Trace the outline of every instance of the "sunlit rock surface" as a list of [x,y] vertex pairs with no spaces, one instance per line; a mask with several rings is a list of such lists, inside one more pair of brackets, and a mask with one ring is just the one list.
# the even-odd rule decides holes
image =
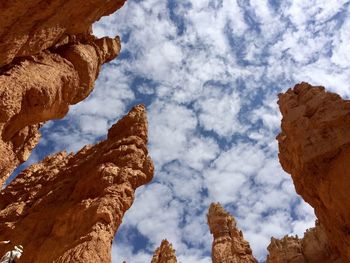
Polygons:
[[49,0],[45,1],[37,0],[29,0],[25,1],[2,1],[0,4],[0,67],[8,64],[12,62],[14,58],[29,56],[35,55],[44,50],[66,44],[75,40],[84,40],[90,37],[91,25],[102,17],[111,14],[121,7],[125,2],[125,0],[91,0],[87,1],[77,0]]
[[207,218],[210,231],[213,235],[212,252],[212,263],[237,263],[241,262],[248,263],[257,263],[257,260],[253,257],[251,247],[250,249],[249,243],[245,240],[241,231],[237,229],[236,222],[234,218],[227,212],[223,208],[219,203],[212,203],[209,208]]
[[339,256],[333,252],[329,245],[325,230],[317,221],[316,223],[316,227],[309,229],[304,233],[304,237],[300,239],[296,236],[286,236],[279,240],[274,238],[271,239],[271,243],[268,247],[268,257],[266,263],[283,263],[287,262],[294,263],[318,263],[323,262],[328,263],[333,262],[331,263],[341,262]]
[[79,102],[88,96],[92,90],[102,64],[115,58],[120,53],[120,41],[118,37],[97,39],[91,35],[91,24],[103,16],[111,14],[124,4],[124,0],[116,0],[70,1],[55,0],[43,1],[31,0],[29,1],[3,1],[0,5],[0,185],[2,185],[15,168],[27,159],[39,140],[40,134],[38,130],[44,121],[64,117],[68,110],[69,106]]
[[282,166],[292,177],[297,193],[314,208],[319,222],[323,227],[328,240],[330,249],[335,258],[339,255],[344,262],[350,262],[350,200],[349,196],[350,182],[350,172],[349,168],[350,160],[350,101],[344,100],[336,94],[328,92],[322,87],[314,87],[306,83],[300,83],[285,93],[279,95],[279,104],[282,115],[282,132],[278,135],[278,139],[280,152],[279,156]]
[[151,263],[177,263],[177,260],[176,255],[171,243],[170,243],[165,239],[163,240],[162,241],[160,247],[157,248],[154,253]]
[[114,39],[107,38],[99,39],[92,38],[89,42],[69,44],[56,49],[55,53],[44,51],[34,56],[24,59],[0,73],[0,185],[2,185],[12,171],[21,163],[27,160],[32,150],[38,142],[40,137],[39,129],[42,122],[63,117],[67,114],[70,105],[77,103],[87,97],[92,90],[102,64],[116,57],[120,50],[120,42],[118,37]]
[[[13,244],[22,244],[25,249],[20,262],[42,263],[53,262],[79,262],[84,263],[111,262],[111,244],[125,212],[131,205],[134,199],[134,192],[136,188],[150,181],[153,175],[153,164],[147,152],[147,124],[145,108],[140,105],[132,109],[128,114],[109,129],[107,139],[93,146],[86,146],[76,154],[68,154],[63,152],[47,157],[39,163],[32,165],[19,174],[13,182],[0,192],[0,229],[1,237],[5,240],[11,240]],[[13,245],[9,244],[0,246],[1,256]]]

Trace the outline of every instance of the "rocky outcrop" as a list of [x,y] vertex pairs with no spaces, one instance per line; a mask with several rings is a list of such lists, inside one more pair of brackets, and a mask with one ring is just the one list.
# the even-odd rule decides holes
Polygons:
[[51,119],[62,118],[67,113],[69,105],[77,103],[88,96],[92,89],[102,64],[109,61],[117,56],[120,50],[120,42],[118,37],[97,39],[91,35],[91,24],[103,16],[111,14],[123,5],[126,0],[94,0],[90,1],[56,0],[43,1],[35,0],[27,1],[6,1],[0,4],[0,163],[0,187],[15,168],[27,159],[40,138],[39,129],[43,122]]
[[87,97],[93,89],[94,82],[100,70],[102,64],[116,57],[120,50],[120,42],[118,37],[114,39],[108,38],[96,39],[92,37],[89,41],[72,43],[56,48],[54,52],[46,51],[41,52],[37,55],[26,58],[4,70],[0,76],[0,185],[2,185],[13,169],[28,158],[33,147],[38,143],[40,136],[39,130],[41,123],[51,119],[63,118],[68,111],[70,105],[77,103]]
[[89,38],[91,25],[102,17],[111,14],[123,5],[126,0],[92,0],[88,1],[78,0],[50,0],[46,1],[34,0],[26,1],[1,1],[0,6],[0,67],[8,64],[12,62],[14,58],[29,56],[37,54],[41,51],[69,43],[77,39],[83,40]]
[[175,251],[173,248],[171,243],[170,243],[165,239],[163,240],[162,241],[160,247],[157,248],[154,253],[151,263],[177,263],[176,254],[175,256]]
[[304,233],[304,237],[300,239],[296,236],[286,236],[279,240],[272,237],[268,250],[269,254],[267,258],[266,263],[318,263],[322,262],[326,263],[335,262],[341,263],[339,256],[330,248],[324,227],[317,222],[315,227],[308,230]]
[[[109,129],[107,139],[93,146],[86,146],[76,154],[69,154],[61,152],[46,158],[39,163],[30,166],[16,177],[0,194],[0,231],[2,238],[11,240],[13,244],[23,244],[24,252],[20,262],[37,263],[58,262],[79,262],[83,263],[111,262],[111,244],[116,231],[121,223],[124,213],[131,205],[134,199],[134,192],[136,188],[150,181],[153,175],[153,165],[146,148],[147,140],[147,124],[144,106],[136,106],[128,114]],[[9,247],[4,245],[0,247],[0,254],[4,254]]]
[[344,100],[336,94],[328,92],[322,87],[314,87],[306,83],[301,83],[290,89],[285,94],[280,94],[278,103],[283,116],[281,133],[277,137],[280,151],[279,158],[284,170],[291,174],[297,193],[314,208],[320,224],[324,227],[331,251],[335,256],[339,254],[344,262],[350,262],[350,199],[348,195],[350,187],[350,172],[349,168],[350,158],[350,101]]
[[251,249],[248,242],[244,240],[243,235],[241,231],[237,229],[236,222],[234,218],[227,212],[223,208],[219,203],[212,203],[209,208],[207,218],[210,231],[212,234],[214,239],[212,245],[212,263],[237,263],[241,262],[248,263],[257,263],[257,260],[253,257]]

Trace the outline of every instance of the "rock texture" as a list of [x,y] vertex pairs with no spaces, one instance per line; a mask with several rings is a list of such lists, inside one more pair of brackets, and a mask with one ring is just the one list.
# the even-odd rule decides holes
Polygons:
[[30,0],[26,1],[1,1],[0,6],[0,67],[9,64],[14,58],[34,55],[44,50],[70,42],[75,38],[80,39],[84,39],[90,35],[90,30],[92,23],[98,20],[103,16],[111,14],[123,5],[126,0],[91,0],[87,1],[79,0],[49,0],[45,1],[37,0]]
[[253,257],[251,249],[248,242],[244,240],[243,235],[241,231],[237,229],[236,222],[234,218],[227,212],[223,208],[219,203],[212,203],[209,208],[207,218],[210,231],[212,234],[214,239],[212,245],[212,263],[257,263],[257,260]]
[[114,39],[108,38],[96,39],[91,37],[89,41],[72,43],[56,48],[54,52],[46,51],[41,52],[37,55],[24,59],[2,71],[0,77],[0,185],[2,185],[13,169],[28,158],[33,147],[38,143],[40,136],[39,130],[41,123],[51,119],[63,118],[68,111],[69,106],[82,100],[88,96],[92,89],[102,64],[116,57],[120,50],[120,42],[118,37]]
[[156,249],[152,259],[151,263],[177,263],[177,259],[175,254],[175,250],[173,248],[171,243],[170,243],[165,239],[163,240],[162,241],[160,247],[159,247]]
[[317,222],[316,223],[316,227],[308,230],[304,233],[304,237],[300,239],[296,236],[286,236],[279,240],[272,238],[271,243],[268,247],[269,254],[266,263],[318,263],[322,262],[326,263],[328,262],[339,263],[341,262],[339,256],[330,248],[324,227]]
[[[79,262],[83,263],[111,262],[111,243],[126,211],[131,205],[134,199],[134,192],[136,188],[150,181],[153,175],[153,164],[147,153],[147,126],[146,115],[144,107],[139,105],[132,109],[129,114],[119,121],[109,129],[107,139],[93,146],[86,146],[75,155],[62,152],[46,158],[39,163],[31,166],[18,175],[0,194],[0,231],[2,238],[11,240],[13,244],[22,244],[24,248],[24,254],[19,262],[35,263],[60,262]],[[3,244],[0,248],[0,255],[10,248]]]
[[349,196],[350,182],[350,172],[349,168],[350,158],[350,101],[344,100],[336,94],[328,92],[322,87],[314,87],[306,83],[300,83],[285,93],[279,95],[279,104],[282,115],[282,131],[277,137],[280,151],[279,158],[284,170],[291,174],[297,193],[301,195],[305,201],[314,207],[316,215],[320,223],[324,228],[333,255],[340,255],[343,262],[350,262],[350,200]]

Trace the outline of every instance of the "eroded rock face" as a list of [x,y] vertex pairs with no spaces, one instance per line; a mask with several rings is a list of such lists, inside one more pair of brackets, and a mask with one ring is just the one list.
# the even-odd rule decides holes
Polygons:
[[102,64],[109,61],[117,56],[120,50],[120,41],[118,37],[114,39],[108,38],[96,39],[91,37],[89,41],[83,42],[69,43],[51,51],[43,51],[34,56],[28,57],[0,71],[0,185],[2,185],[12,171],[21,163],[27,160],[31,151],[38,142],[40,137],[39,129],[42,122],[52,119],[63,118],[68,111],[69,106],[82,100],[88,96],[92,90]]
[[66,0],[50,0],[46,1],[34,0],[26,1],[1,1],[0,6],[0,67],[10,63],[16,57],[30,56],[52,47],[62,45],[72,41],[72,38],[85,39],[89,37],[91,25],[102,17],[111,14],[123,5],[126,0],[92,0],[88,1]]
[[[146,148],[147,140],[147,124],[145,108],[139,105],[132,109],[129,114],[119,121],[109,129],[107,139],[93,146],[86,146],[76,154],[69,154],[61,152],[46,158],[42,161],[29,167],[17,176],[0,194],[0,231],[2,238],[11,240],[13,244],[23,244],[24,252],[20,262],[42,263],[53,262],[79,262],[84,263],[111,262],[111,244],[116,231],[121,223],[124,213],[131,205],[134,199],[134,192],[137,187],[151,181],[153,174],[153,165]],[[11,247],[3,244],[0,248],[0,255]]]
[[282,123],[282,132],[277,136],[280,151],[279,158],[284,170],[291,174],[296,190],[314,209],[320,223],[324,227],[333,255],[341,255],[343,262],[350,262],[350,200],[349,196],[350,182],[350,101],[344,100],[336,94],[325,91],[323,87],[314,87],[306,83],[300,83],[285,93],[279,95],[279,105],[283,116]]
[[175,251],[173,248],[171,243],[170,243],[165,239],[163,240],[162,241],[160,247],[157,248],[154,253],[151,263],[177,263],[176,254],[175,256]]
[[249,243],[245,240],[241,231],[237,229],[236,222],[234,218],[227,212],[223,208],[219,203],[212,203],[209,208],[207,218],[209,227],[214,239],[212,245],[212,262],[215,263],[257,263],[257,260],[253,257],[251,247],[250,249]]
[[300,239],[296,236],[286,236],[279,240],[272,237],[271,242],[268,248],[269,254],[267,258],[266,263],[318,263],[322,262],[327,263],[341,263],[339,255],[335,254],[333,250],[330,247],[328,239],[323,226],[316,222],[316,227],[309,229],[304,233],[304,237]]

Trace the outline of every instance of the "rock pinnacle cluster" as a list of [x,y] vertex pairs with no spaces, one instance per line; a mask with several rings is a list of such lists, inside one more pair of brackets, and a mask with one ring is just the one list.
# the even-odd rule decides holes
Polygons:
[[[111,245],[125,213],[132,205],[138,187],[151,181],[155,169],[147,151],[148,127],[145,106],[137,105],[125,116],[110,128],[106,139],[94,145],[87,145],[75,154],[63,152],[56,153],[25,169],[9,184],[0,191],[0,240],[12,240],[11,244],[1,243],[0,255],[11,249],[12,244],[21,244],[25,248],[22,258],[15,262],[38,263],[60,263],[75,262],[79,263],[111,262]],[[84,100],[92,91],[102,65],[117,57],[121,48],[119,37],[96,38],[92,33],[92,24],[103,16],[111,14],[123,6],[126,0],[49,0],[45,1],[30,0],[26,1],[1,1],[0,6],[0,183],[2,187],[16,167],[27,160],[40,139],[40,128],[46,121],[62,118],[67,114],[70,106]],[[304,82],[279,95],[278,105],[282,114],[281,132],[277,137],[279,148],[279,160],[284,170],[291,175],[298,194],[315,209],[317,220],[314,228],[308,229],[302,238],[287,235],[280,239],[271,238],[266,263],[350,263],[350,171],[350,101],[342,99],[339,95],[326,91],[324,87],[311,85]],[[209,208],[207,216],[209,230],[213,236],[212,249],[212,263],[257,263],[249,244],[239,229],[233,216],[218,203],[212,203]],[[174,247],[164,239],[154,253],[151,263],[177,263]]]

